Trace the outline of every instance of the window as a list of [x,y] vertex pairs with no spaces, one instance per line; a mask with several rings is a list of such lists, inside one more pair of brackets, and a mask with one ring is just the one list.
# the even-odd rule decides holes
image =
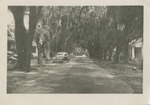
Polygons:
[[141,56],[141,48],[140,47],[136,47],[135,50],[135,58],[140,58]]

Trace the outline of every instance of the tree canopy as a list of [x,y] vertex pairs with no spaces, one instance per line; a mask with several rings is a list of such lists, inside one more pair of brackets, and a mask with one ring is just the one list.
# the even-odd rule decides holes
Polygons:
[[[50,6],[28,7],[16,7],[10,6],[9,8],[14,15],[16,22],[22,19],[24,14],[25,8],[29,8],[30,14],[31,15],[29,23],[29,34],[34,34],[35,30],[35,35],[33,39],[31,36],[31,39],[37,40],[39,36],[44,37],[47,43],[47,51],[48,49],[47,55],[53,55],[60,51],[65,51],[70,53],[74,51],[78,47],[88,50],[90,57],[94,57],[100,59],[107,59],[108,54],[111,61],[113,49],[116,48],[115,62],[119,62],[119,54],[124,51],[124,60],[127,64],[129,57],[128,49],[129,47],[129,43],[133,40],[143,36],[143,6]],[[19,35],[17,40],[23,40]],[[16,25],[16,36],[18,31],[18,29]],[[22,38],[24,38],[25,34],[19,33],[22,34]],[[24,29],[24,27],[22,24],[22,33]],[[41,25],[38,28],[38,23]],[[32,14],[33,10],[35,13]],[[21,41],[17,44],[22,43]],[[30,40],[31,45],[32,40]],[[26,39],[29,40],[29,37]],[[32,20],[36,19],[36,21]],[[36,23],[37,26],[35,27]],[[19,47],[16,48],[19,49]]]

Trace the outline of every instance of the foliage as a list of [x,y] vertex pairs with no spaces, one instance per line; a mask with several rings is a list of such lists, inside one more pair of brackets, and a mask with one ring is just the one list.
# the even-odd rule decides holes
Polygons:
[[[93,57],[106,60],[108,55],[109,55],[109,60],[111,60],[114,48],[116,48],[115,61],[115,62],[119,62],[119,56],[121,52],[124,52],[125,59],[124,57],[125,62],[127,62],[129,57],[128,58],[129,53],[128,55],[129,42],[140,37],[142,37],[143,33],[143,7],[141,6],[44,6],[46,7],[39,6],[41,7],[36,7],[37,12],[36,18],[38,21],[35,34],[34,40],[39,44],[39,38],[42,38],[43,42],[47,44],[46,45],[47,56],[51,55],[54,56],[57,52],[61,51],[65,51],[70,53],[76,51],[74,50],[78,47],[88,50],[89,53],[91,57]],[[14,9],[14,7],[9,7],[9,8],[13,13],[17,13],[18,9]],[[31,10],[29,9],[25,9],[29,11]]]

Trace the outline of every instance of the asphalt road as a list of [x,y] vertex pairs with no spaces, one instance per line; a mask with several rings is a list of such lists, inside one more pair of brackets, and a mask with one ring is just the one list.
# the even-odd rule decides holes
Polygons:
[[94,63],[90,58],[82,57],[77,57],[72,59],[69,63],[55,64],[49,64],[45,65],[42,67],[37,67],[37,70],[34,70],[28,73],[27,73],[20,71],[9,71],[8,73],[8,77],[7,86],[8,84],[7,92],[10,93],[17,93],[38,94],[38,93],[42,94],[57,93],[57,94],[64,93],[82,93],[80,94],[87,93],[95,93],[93,94],[100,93],[110,93],[108,94],[115,93],[134,93],[134,89],[127,83],[121,79],[111,71],[104,69]]

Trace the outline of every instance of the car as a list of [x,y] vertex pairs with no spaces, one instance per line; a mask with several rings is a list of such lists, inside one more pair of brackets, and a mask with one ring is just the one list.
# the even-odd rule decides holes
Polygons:
[[53,63],[59,62],[62,63],[65,61],[67,61],[69,64],[70,58],[67,52],[58,52],[56,56],[57,57],[53,57]]
[[11,51],[7,51],[7,62],[10,63],[16,63],[17,61],[18,55],[15,53]]
[[74,53],[70,53],[70,58],[75,58],[75,57]]

